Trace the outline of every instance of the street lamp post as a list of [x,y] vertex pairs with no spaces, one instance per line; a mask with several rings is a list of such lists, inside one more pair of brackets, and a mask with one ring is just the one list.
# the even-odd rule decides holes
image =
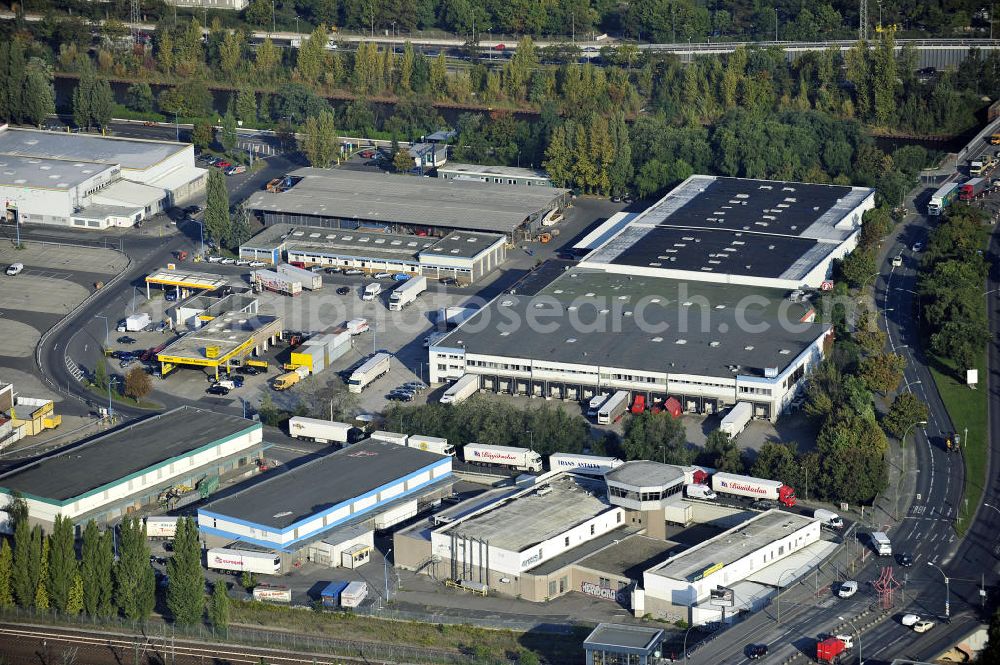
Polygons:
[[392,548],[389,548],[386,552],[383,559],[384,567],[384,584],[385,598],[387,604],[390,600],[389,596],[388,581],[388,558],[392,551]]
[[[899,491],[902,480],[906,473],[906,466],[907,466],[905,452],[902,457],[903,468],[899,476],[896,484],[895,501],[895,519],[899,521]],[[922,420],[920,421],[916,421],[906,428],[900,440],[900,444],[901,448],[905,448],[905,442],[910,430],[917,425],[923,427],[928,424],[926,420]]]
[[205,255],[204,232],[204,220],[200,220],[192,218],[195,223],[199,224],[200,232],[201,250],[201,254],[203,258]]
[[947,622],[950,618],[950,580],[946,573],[938,566],[928,560],[928,565],[938,570],[942,574],[945,585],[945,619]]
[[688,636],[694,625],[692,624],[685,632],[683,644],[683,652],[684,660],[687,662],[688,658],[687,648],[686,648]]
[[1000,508],[997,507],[989,503],[985,503],[981,504],[986,507],[988,507],[994,510],[999,513],[1000,513]]
[[105,315],[95,315],[94,318],[99,318],[104,320],[105,324],[106,333],[105,340],[105,347],[109,347],[109,328],[108,317]]
[[858,662],[863,664],[862,651],[861,636],[860,632],[855,625],[852,620],[841,616],[837,618],[842,621],[846,621],[852,628],[855,632],[857,640],[858,646]]

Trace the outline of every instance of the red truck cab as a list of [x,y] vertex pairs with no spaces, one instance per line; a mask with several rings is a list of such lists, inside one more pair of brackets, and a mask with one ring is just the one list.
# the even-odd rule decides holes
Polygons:
[[837,662],[839,655],[845,651],[846,647],[845,643],[841,640],[835,637],[829,637],[817,643],[816,660],[822,663],[832,663]]

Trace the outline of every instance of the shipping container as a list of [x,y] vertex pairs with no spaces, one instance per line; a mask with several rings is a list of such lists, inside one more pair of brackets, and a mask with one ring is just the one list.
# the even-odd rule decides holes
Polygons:
[[367,582],[354,581],[349,583],[345,589],[340,593],[340,602],[342,607],[351,608],[359,607],[367,596],[368,592]]
[[341,594],[348,587],[348,582],[344,581],[334,581],[330,583],[320,592],[321,602],[324,607],[330,607],[334,608],[340,606]]

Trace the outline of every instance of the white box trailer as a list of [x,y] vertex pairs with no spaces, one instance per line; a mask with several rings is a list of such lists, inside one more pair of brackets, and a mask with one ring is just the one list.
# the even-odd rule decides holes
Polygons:
[[340,593],[340,603],[342,607],[353,608],[359,607],[367,596],[368,592],[367,582],[354,581],[349,583],[345,589]]
[[354,393],[360,393],[369,385],[377,379],[389,372],[391,368],[391,354],[385,353],[376,353],[352,373],[347,381],[349,392]]
[[753,405],[749,402],[742,401],[736,404],[722,419],[719,429],[731,438],[735,438],[743,431],[753,418]]
[[598,394],[591,397],[588,403],[586,414],[589,417],[596,417],[602,405],[610,398],[610,394],[602,393],[603,394]]
[[617,421],[627,410],[629,402],[629,393],[626,391],[618,391],[609,398],[599,407],[597,415],[597,424],[611,424]]
[[407,444],[408,436],[404,434],[378,430],[370,434],[369,438],[376,440],[394,443],[405,447]]
[[207,551],[206,566],[211,569],[223,571],[248,572],[273,575],[280,573],[281,564],[280,557],[274,553],[268,552],[258,552],[239,550],[228,548],[214,548]]
[[463,458],[466,463],[497,465],[524,471],[533,471],[538,472],[542,471],[542,460],[538,453],[528,449],[516,447],[498,446],[475,443],[470,443],[463,447]]
[[456,306],[454,307],[442,308],[438,310],[436,320],[437,326],[449,329],[456,327],[479,311],[477,308],[469,307]]
[[378,515],[374,519],[374,528],[377,530],[383,530],[416,516],[418,512],[418,504],[416,498],[394,507]]
[[415,301],[420,294],[427,290],[427,278],[424,276],[414,276],[404,282],[390,293],[388,307],[390,311],[400,311],[407,305]]
[[125,328],[127,332],[137,332],[143,330],[152,323],[151,316],[147,313],[140,313],[136,314],[133,314],[125,318]]
[[252,272],[252,284],[259,290],[266,290],[287,295],[294,296],[299,295],[302,290],[302,282],[288,276],[271,270],[262,269]]
[[287,264],[280,264],[277,268],[278,273],[289,277],[301,283],[303,287],[309,290],[319,290],[323,285],[322,276],[318,273]]
[[335,442],[347,444],[352,426],[346,423],[298,416],[294,416],[288,420],[289,435],[295,438],[310,440],[323,443]]
[[147,537],[151,539],[171,539],[175,537],[176,533],[178,517],[160,516],[150,516],[145,519]]
[[480,387],[481,376],[474,374],[465,374],[446,390],[440,399],[440,404],[459,404],[467,399],[478,391]]
[[288,587],[277,585],[259,584],[253,588],[253,598],[255,601],[291,603],[291,591]]
[[623,462],[617,458],[565,453],[555,453],[549,456],[549,467],[551,471],[566,471],[580,474],[603,477],[609,471],[623,464]]
[[447,438],[442,438],[419,435],[411,435],[408,439],[407,446],[443,455],[451,456],[455,456],[455,447],[447,442]]

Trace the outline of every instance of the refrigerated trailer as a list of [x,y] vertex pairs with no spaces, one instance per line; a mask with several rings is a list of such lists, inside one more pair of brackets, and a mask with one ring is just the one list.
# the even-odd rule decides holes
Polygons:
[[777,501],[788,507],[794,506],[796,502],[794,489],[778,481],[720,472],[712,475],[712,489],[718,494],[739,496]]
[[743,431],[753,418],[753,405],[748,402],[738,402],[723,418],[720,424],[719,429],[731,438],[735,438]]
[[280,557],[273,553],[267,552],[256,552],[223,548],[215,548],[208,550],[206,556],[206,566],[211,569],[225,571],[249,572],[261,574],[279,574],[281,566]]
[[285,275],[269,270],[263,269],[252,272],[252,284],[257,291],[261,291],[266,290],[282,294],[293,296],[299,295],[302,289],[302,285],[300,281]]
[[465,374],[446,390],[440,399],[440,404],[459,404],[477,392],[480,387],[480,376],[473,374]]
[[567,471],[582,474],[602,477],[610,471],[624,463],[617,458],[565,453],[555,453],[549,456],[549,467],[551,471]]
[[321,275],[315,272],[287,264],[282,264],[277,267],[277,273],[288,277],[296,281],[300,282],[303,288],[310,290],[319,290],[323,285],[323,280]]
[[391,354],[385,353],[376,353],[352,373],[347,381],[349,392],[354,393],[360,393],[369,385],[377,379],[389,372],[391,368]]
[[497,465],[524,471],[533,471],[538,472],[542,471],[542,460],[538,453],[531,450],[517,447],[497,446],[475,443],[470,443],[463,447],[463,460],[467,463],[474,464]]
[[618,391],[600,406],[597,413],[597,424],[611,424],[615,422],[626,412],[629,402],[629,394],[625,391]]
[[410,435],[407,441],[407,446],[443,455],[451,456],[455,456],[455,447],[447,442],[447,438],[442,438],[419,435]]
[[407,305],[415,301],[420,294],[427,290],[427,278],[424,276],[415,276],[408,279],[390,293],[388,307],[390,311],[400,311]]
[[349,434],[353,427],[349,424],[338,422],[299,416],[294,416],[288,420],[289,435],[295,438],[310,440],[322,443],[336,442],[345,444],[349,442]]
[[149,539],[170,539],[175,538],[178,518],[165,516],[150,516],[145,519],[147,535]]

